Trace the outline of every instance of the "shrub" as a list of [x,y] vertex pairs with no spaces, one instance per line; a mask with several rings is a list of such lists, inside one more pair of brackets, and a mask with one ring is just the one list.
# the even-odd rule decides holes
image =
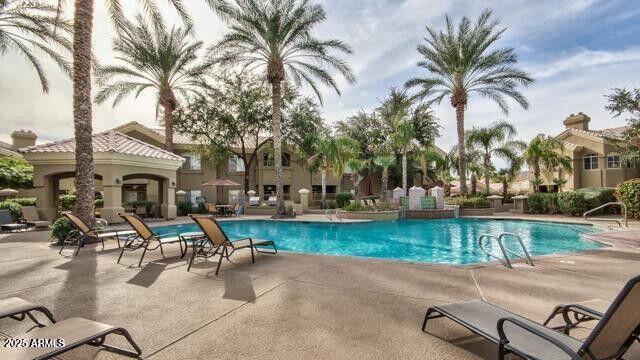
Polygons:
[[76,199],[75,195],[60,195],[58,201],[59,205],[63,211],[67,211],[72,210],[75,205]]
[[557,210],[557,193],[534,193],[529,195],[527,203],[527,209],[528,213],[533,214],[555,214]]
[[197,205],[197,213],[200,214],[207,214],[208,212],[206,206],[206,204],[202,202],[199,202]]
[[348,211],[366,211],[367,209],[366,207],[359,203],[353,203],[355,204],[350,204],[342,208],[343,210]]
[[65,217],[60,217],[52,224],[51,231],[51,239],[56,241],[56,245],[61,245],[64,240],[68,235],[74,228],[71,222]]
[[13,198],[5,200],[17,203],[22,206],[36,206],[36,198],[34,197],[27,197],[23,198]]
[[581,216],[583,213],[598,205],[593,204],[595,199],[588,199],[586,193],[582,192],[572,191],[566,192],[561,192],[557,194],[558,211],[563,214],[573,216]]
[[336,203],[339,208],[342,208],[348,205],[349,205],[350,200],[354,200],[354,195],[350,192],[342,192],[337,194],[336,195]]
[[193,210],[193,204],[189,201],[178,201],[177,206],[178,212],[180,216],[185,216],[192,212]]
[[629,218],[640,219],[640,178],[635,178],[637,179],[632,179],[619,184],[615,194],[619,201],[625,204],[627,208],[627,215]]
[[95,199],[94,202],[94,207],[96,208],[100,208],[104,207],[104,199]]
[[486,208],[490,207],[490,202],[483,196],[467,196],[465,197],[459,197],[448,201],[448,204],[454,205],[458,205],[462,208]]
[[21,209],[21,205],[15,202],[9,201],[3,201],[5,202],[0,202],[0,209],[3,209],[8,210],[14,222],[18,222],[21,218],[22,216]]

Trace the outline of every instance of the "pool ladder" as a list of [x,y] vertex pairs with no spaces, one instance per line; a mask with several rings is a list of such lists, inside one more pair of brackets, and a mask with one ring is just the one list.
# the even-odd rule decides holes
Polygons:
[[[527,249],[519,235],[512,233],[503,233],[496,237],[496,236],[488,234],[484,234],[479,237],[478,242],[481,251],[490,256],[497,259],[503,265],[508,268],[513,268],[510,260],[508,254],[515,256],[524,260],[527,265],[534,266],[533,261]],[[493,254],[489,251],[485,249],[484,244],[484,239],[495,240],[498,244],[504,258],[501,258]],[[519,244],[522,249],[524,254],[520,254],[511,250],[506,248],[503,241],[505,237],[511,237],[517,239]]]

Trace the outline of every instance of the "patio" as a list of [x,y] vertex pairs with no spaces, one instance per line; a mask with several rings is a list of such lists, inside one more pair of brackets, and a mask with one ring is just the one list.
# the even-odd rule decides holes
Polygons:
[[[431,359],[495,359],[496,347],[447,320],[435,320],[428,335],[419,331],[425,310],[429,305],[474,299],[484,299],[541,322],[555,304],[594,298],[612,299],[627,279],[637,274],[640,267],[640,249],[610,249],[587,254],[550,257],[538,260],[535,267],[518,267],[510,271],[499,265],[461,268],[335,257],[281,253],[275,256],[260,255],[252,265],[247,251],[237,258],[234,265],[224,264],[219,277],[214,277],[215,262],[198,263],[187,273],[185,260],[179,259],[177,246],[166,252],[169,257],[163,260],[158,251],[149,253],[142,268],[135,268],[136,254],[125,254],[121,265],[115,264],[118,251],[114,241],[108,242],[106,251],[91,244],[75,258],[60,256],[47,242],[48,232],[0,234],[0,297],[16,296],[47,305],[58,319],[80,316],[126,327],[143,350],[143,357],[151,359],[251,359],[356,359],[426,358]],[[86,346],[64,355],[61,359],[124,358]],[[5,336],[23,333],[31,325],[5,319],[0,322],[0,330]],[[636,342],[626,358],[640,358],[640,347]],[[116,337],[110,340],[123,346]]]

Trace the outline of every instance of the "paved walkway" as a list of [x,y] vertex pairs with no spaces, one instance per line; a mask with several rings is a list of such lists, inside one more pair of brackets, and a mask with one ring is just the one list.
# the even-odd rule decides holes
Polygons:
[[[164,259],[155,251],[146,258],[142,268],[135,268],[139,254],[127,253],[120,265],[115,263],[118,253],[115,242],[109,242],[106,249],[93,245],[82,248],[79,257],[61,256],[46,241],[47,233],[0,234],[0,297],[16,296],[47,305],[59,319],[80,316],[127,327],[144,350],[144,358],[157,359],[496,359],[496,347],[443,318],[433,321],[427,334],[419,331],[425,310],[430,305],[481,298],[541,322],[555,304],[594,298],[612,299],[627,280],[640,272],[640,249],[611,249],[579,255],[548,257],[536,260],[536,267],[520,265],[511,270],[498,265],[463,268],[347,258],[283,253],[274,256],[258,255],[256,264],[251,264],[248,252],[241,253],[232,264],[224,263],[219,277],[213,276],[216,262],[200,262],[187,273],[185,261],[178,258],[178,247],[169,248]],[[90,347],[82,347],[61,357],[65,359],[122,358]],[[27,324],[9,320],[0,320],[0,333],[20,334],[28,328]],[[640,346],[635,343],[626,359],[640,359]],[[114,337],[115,344],[125,345]]]

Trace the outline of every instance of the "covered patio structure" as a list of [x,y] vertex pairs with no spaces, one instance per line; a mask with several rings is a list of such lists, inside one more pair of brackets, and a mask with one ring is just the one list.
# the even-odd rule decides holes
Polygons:
[[[96,190],[103,192],[104,204],[100,216],[110,223],[122,222],[117,213],[124,211],[123,202],[123,185],[133,179],[145,179],[151,184],[157,184],[157,198],[162,218],[173,219],[177,214],[175,199],[176,175],[184,160],[182,157],[116,131],[110,131],[94,134],[93,138]],[[25,159],[34,166],[34,183],[37,207],[41,217],[51,220],[56,219],[61,180],[75,177],[75,138],[20,149]]]

